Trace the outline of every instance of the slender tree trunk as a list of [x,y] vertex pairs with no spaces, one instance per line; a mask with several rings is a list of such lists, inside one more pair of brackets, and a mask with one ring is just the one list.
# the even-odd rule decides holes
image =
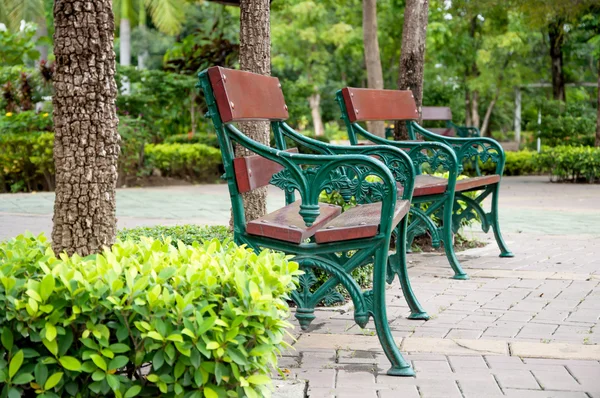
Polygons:
[[[270,0],[241,0],[240,5],[240,69],[264,75],[270,75],[271,71],[270,8]],[[263,216],[266,212],[266,204],[267,188],[263,187],[244,194],[243,193],[246,221],[250,221]],[[270,127],[268,122],[258,121],[240,123],[243,132],[251,138],[269,146]],[[236,151],[236,156],[248,156],[250,152],[238,145]]]
[[[381,61],[380,52],[378,41],[377,8],[377,0],[363,0],[363,24],[364,46],[365,61],[368,81],[368,87],[374,89],[383,89],[384,85]],[[371,122],[367,122],[367,127],[370,132],[381,137],[385,137],[385,127],[383,121],[375,121]]]
[[468,126],[472,126],[471,115],[470,107],[471,105],[470,91],[469,91],[468,87],[465,86],[465,125]]
[[[400,70],[398,84],[399,90],[411,90],[414,96],[416,104],[420,115],[421,113],[423,86],[424,60],[425,53],[427,22],[428,24],[428,0],[406,0],[402,38],[402,44],[400,62]],[[408,132],[405,123],[395,123],[395,128],[394,135],[396,140],[408,139]]]
[[[37,28],[35,38],[36,40],[42,37],[48,36],[48,29],[46,19],[44,15],[36,20]],[[40,54],[39,61],[48,61],[48,46],[45,44],[41,44],[36,47]]]
[[149,58],[148,43],[147,39],[146,14],[145,2],[140,2],[139,13],[139,22],[138,26],[142,39],[142,48],[138,54],[137,60],[137,64],[139,70],[147,68],[145,60]]
[[489,122],[494,108],[499,96],[500,92],[500,87],[498,87],[495,94],[487,108],[481,127],[480,131],[482,136],[489,136],[488,132]]
[[548,29],[549,33],[552,80],[553,97],[555,100],[566,101],[565,80],[563,66],[563,54],[564,34],[563,25],[564,23],[562,19],[557,19],[549,25]]
[[69,254],[77,253],[83,256],[99,252],[104,245],[110,245],[114,242],[116,231],[116,209],[115,192],[120,139],[117,129],[118,122],[115,105],[117,90],[115,81],[114,22],[111,0],[54,0],[55,33],[54,38],[54,52],[56,59],[54,78],[53,114],[55,127],[54,156],[56,171],[56,193],[53,222],[52,243],[55,254],[65,251]]
[[120,33],[119,37],[120,41],[120,56],[119,61],[120,65],[125,66],[131,65],[131,31],[130,20],[127,18],[122,18],[120,22]]
[[597,123],[596,132],[595,145],[596,147],[600,147],[600,58],[599,56],[598,65],[598,80],[597,101]]
[[309,105],[311,109],[311,115],[313,120],[313,124],[314,130],[316,136],[322,136],[324,133],[324,127],[320,111],[320,93],[313,93],[309,98]]
[[479,93],[477,90],[473,90],[471,94],[471,125],[475,127],[479,128],[480,124],[479,103]]

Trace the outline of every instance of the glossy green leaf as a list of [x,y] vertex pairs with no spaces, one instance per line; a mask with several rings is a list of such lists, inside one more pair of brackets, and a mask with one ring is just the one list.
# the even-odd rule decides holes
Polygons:
[[60,363],[65,369],[78,372],[81,371],[81,363],[76,358],[69,356],[64,356],[59,358]]
[[55,387],[61,380],[63,376],[63,372],[58,372],[49,377],[44,385],[44,390],[49,390]]
[[9,327],[7,325],[5,328],[4,326],[1,336],[1,341],[3,346],[6,350],[10,352],[12,349],[14,340],[13,335]]
[[141,386],[135,385],[128,389],[124,395],[124,398],[132,398],[136,396],[140,393],[142,389]]
[[100,355],[94,354],[92,355],[90,355],[90,357],[96,366],[105,371],[107,371],[107,365],[104,359]]
[[23,351],[19,350],[13,357],[10,362],[8,374],[10,379],[16,374],[21,367],[23,363],[24,357]]

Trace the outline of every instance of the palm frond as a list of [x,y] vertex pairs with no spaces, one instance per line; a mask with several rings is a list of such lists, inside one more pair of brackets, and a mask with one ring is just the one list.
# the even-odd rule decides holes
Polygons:
[[146,0],[146,1],[152,21],[161,32],[171,35],[175,35],[181,30],[182,24],[185,18],[185,10],[186,4],[184,0]]
[[44,12],[44,4],[43,0],[2,0],[6,21],[3,21],[11,30],[16,31],[19,29],[21,21],[24,20],[28,22],[35,22],[45,17]]

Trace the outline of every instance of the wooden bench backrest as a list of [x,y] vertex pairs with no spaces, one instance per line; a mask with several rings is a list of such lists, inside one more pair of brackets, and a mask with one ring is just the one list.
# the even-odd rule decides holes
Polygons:
[[452,113],[450,107],[422,107],[422,120],[439,121],[448,121],[452,120]]
[[[234,158],[233,163],[238,190],[241,194],[268,185],[273,175],[284,168],[278,163],[257,155],[253,155],[251,156]],[[291,153],[296,153],[298,152],[297,148],[292,148],[285,151]]]
[[381,120],[415,120],[419,117],[417,108],[411,91],[385,90],[353,88],[347,87],[342,90],[342,94],[350,122],[370,121]]
[[252,120],[287,120],[288,112],[278,78],[219,67],[211,67],[207,71],[222,122],[225,123]]

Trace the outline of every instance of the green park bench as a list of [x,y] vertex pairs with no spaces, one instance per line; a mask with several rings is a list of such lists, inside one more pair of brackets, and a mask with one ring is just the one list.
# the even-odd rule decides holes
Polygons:
[[[451,137],[455,136],[462,137],[480,137],[480,130],[476,127],[460,126],[452,122],[452,113],[450,107],[429,107],[423,106],[421,113],[421,119],[423,122],[428,121],[441,121],[445,122],[445,127],[441,128],[433,128],[427,127],[427,130],[439,135]],[[386,138],[393,139],[393,128],[386,128]]]
[[[289,117],[278,79],[246,72],[213,67],[200,73],[199,80],[219,141],[233,212],[233,232],[236,243],[245,245],[257,251],[268,249],[281,251],[293,256],[305,272],[300,278],[299,289],[291,295],[297,307],[296,314],[302,328],[306,329],[315,317],[314,308],[328,296],[337,285],[344,286],[353,301],[355,322],[363,328],[373,316],[378,338],[391,365],[388,375],[411,376],[415,373],[402,356],[390,332],[387,316],[385,290],[398,274],[405,298],[411,310],[411,318],[428,319],[410,287],[406,267],[406,244],[407,216],[413,191],[415,170],[408,155],[403,151],[388,145],[363,147],[351,146],[330,147],[324,155],[299,154],[295,149],[285,148],[283,135],[294,132],[284,121]],[[275,185],[286,192],[286,205],[274,212],[252,221],[245,220],[243,193],[269,184]],[[236,123],[250,120],[268,120],[280,150],[253,141],[236,127]],[[343,212],[339,206],[318,202],[321,191],[340,193],[346,202],[354,198],[360,204]],[[367,264],[373,264],[372,290],[363,291],[351,275],[352,270]],[[314,269],[320,270],[329,277],[319,288],[313,288],[315,281]],[[234,145],[245,147],[256,155],[235,157]],[[393,236],[396,249],[394,253],[389,250]]]
[[[359,123],[367,121],[385,120],[406,121],[410,139],[415,141],[418,137],[443,145],[453,151],[458,164],[452,164],[447,156],[428,162],[428,170],[423,168],[422,154],[418,152],[409,152],[417,168],[411,211],[412,220],[409,230],[413,229],[420,232],[429,231],[434,242],[440,238],[444,241],[446,253],[455,271],[461,267],[453,263],[456,259],[452,246],[451,233],[456,233],[463,223],[475,218],[480,221],[483,231],[487,233],[492,226],[496,242],[500,249],[500,257],[513,257],[513,253],[508,249],[501,235],[498,212],[498,199],[501,178],[505,162],[504,152],[499,143],[492,139],[483,137],[447,137],[430,132],[416,123],[418,113],[412,93],[408,91],[345,88],[337,92],[336,97],[346,125],[351,143],[357,145],[359,136],[379,145],[385,144],[403,149],[414,147],[415,143],[404,141],[391,141],[374,135],[365,130]],[[464,165],[488,161],[495,165],[495,173],[456,180],[455,175],[462,172]],[[437,176],[425,173],[435,171],[442,165],[448,172],[448,176]],[[483,201],[491,195],[491,212],[486,212],[483,208]],[[442,228],[438,227],[432,219],[434,217],[442,221]],[[456,273],[454,278],[467,279],[466,275]]]

